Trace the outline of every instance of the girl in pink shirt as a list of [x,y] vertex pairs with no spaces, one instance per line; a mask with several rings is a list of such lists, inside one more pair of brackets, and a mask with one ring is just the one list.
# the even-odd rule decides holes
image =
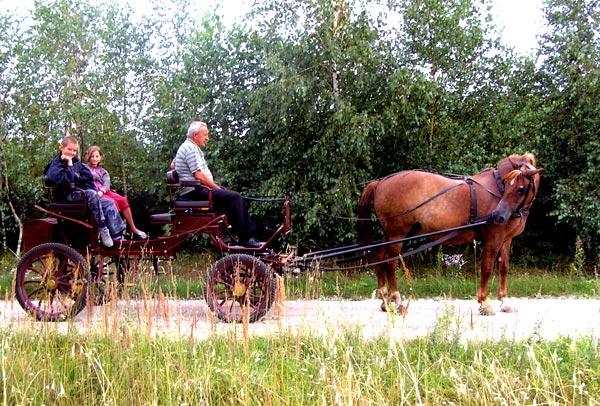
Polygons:
[[130,229],[134,236],[140,239],[144,239],[148,238],[147,234],[137,228],[134,222],[131,209],[127,198],[115,192],[110,189],[110,174],[100,165],[103,155],[100,148],[96,145],[92,145],[87,150],[86,155],[87,165],[93,176],[94,184],[99,196],[113,200],[119,212],[122,214],[130,228]]

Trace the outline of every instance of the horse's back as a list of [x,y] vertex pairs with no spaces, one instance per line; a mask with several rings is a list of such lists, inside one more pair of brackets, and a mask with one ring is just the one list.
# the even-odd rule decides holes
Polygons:
[[461,180],[453,179],[436,174],[423,171],[403,171],[382,180],[378,185],[374,201],[374,209],[384,228],[392,226],[398,227],[407,226],[418,223],[423,231],[437,230],[461,225],[468,221],[470,197],[468,186]]
[[436,174],[418,170],[400,172],[383,180],[378,186],[375,198],[375,203],[380,205],[385,202],[390,203],[395,202],[394,206],[403,207],[406,209],[417,206],[425,200],[445,190],[449,193],[461,184],[463,180],[452,179]]

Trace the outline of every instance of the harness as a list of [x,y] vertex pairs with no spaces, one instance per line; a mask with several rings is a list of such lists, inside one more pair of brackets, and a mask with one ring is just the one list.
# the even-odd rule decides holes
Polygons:
[[[491,213],[482,217],[477,216],[478,209],[477,204],[477,192],[476,185],[478,185],[490,194],[501,200],[505,191],[504,183],[497,169],[493,169],[493,175],[499,194],[491,190],[470,176],[466,176],[461,178],[449,176],[451,178],[460,179],[469,186],[470,196],[469,224],[473,224],[479,222],[491,220]],[[531,181],[528,184],[525,197],[518,208],[512,213],[511,218],[527,217],[532,203],[525,205],[525,200],[532,188],[535,193],[535,185],[533,179],[527,178]],[[463,183],[457,183],[446,187],[437,193],[421,202],[417,206],[413,207],[393,216],[393,217],[405,215],[414,211],[442,195],[459,186],[463,185]],[[392,175],[381,179],[384,180]]]
[[468,176],[463,179],[469,185],[470,191],[470,198],[471,202],[470,207],[470,216],[469,223],[471,224],[477,222],[477,197],[475,185],[476,181],[472,177]]

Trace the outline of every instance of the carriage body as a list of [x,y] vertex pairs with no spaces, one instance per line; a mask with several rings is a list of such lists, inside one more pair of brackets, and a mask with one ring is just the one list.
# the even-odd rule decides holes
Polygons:
[[[205,291],[208,305],[221,319],[229,321],[239,320],[243,313],[241,308],[244,303],[251,305],[250,316],[252,321],[257,320],[267,312],[271,305],[275,287],[274,274],[281,271],[283,264],[281,257],[269,248],[278,237],[289,233],[291,216],[289,200],[283,199],[282,222],[269,239],[258,248],[249,248],[228,243],[228,225],[226,216],[213,210],[210,196],[208,201],[180,201],[172,199],[172,210],[167,213],[152,214],[148,223],[157,227],[168,226],[169,233],[144,240],[133,239],[116,241],[113,247],[108,248],[99,243],[98,228],[85,203],[50,203],[48,207],[34,206],[46,216],[28,221],[24,223],[23,246],[25,254],[17,267],[15,288],[18,301],[25,310],[40,320],[59,321],[74,317],[88,304],[101,304],[114,297],[114,293],[109,292],[110,283],[123,283],[126,272],[137,272],[137,265],[141,259],[151,260],[156,273],[159,259],[173,259],[182,243],[194,235],[205,235],[209,237],[214,247],[227,254],[207,272]],[[167,178],[167,187],[171,198],[176,188],[183,186],[171,170]]]

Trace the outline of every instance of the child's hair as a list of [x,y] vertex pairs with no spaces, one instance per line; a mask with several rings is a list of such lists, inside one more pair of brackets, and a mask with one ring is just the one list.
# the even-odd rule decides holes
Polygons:
[[79,145],[79,143],[76,137],[75,136],[67,135],[61,141],[61,146],[63,146],[63,147],[69,144],[72,144]]
[[99,146],[95,145],[93,145],[89,147],[86,152],[86,161],[89,161],[90,157],[93,152],[98,152],[101,157],[103,156],[103,154]]

